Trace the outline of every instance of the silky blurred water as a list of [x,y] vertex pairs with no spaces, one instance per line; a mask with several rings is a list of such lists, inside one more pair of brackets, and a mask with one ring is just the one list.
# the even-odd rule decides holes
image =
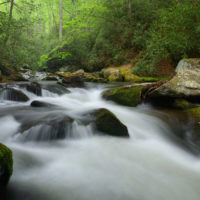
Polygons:
[[[8,200],[15,200],[123,200],[199,200],[200,194],[200,159],[184,149],[173,140],[173,129],[165,122],[160,118],[152,114],[149,107],[144,105],[137,108],[124,107],[102,99],[101,94],[104,89],[103,87],[90,88],[85,89],[81,88],[70,89],[70,93],[60,95],[44,90],[42,98],[26,92],[31,100],[25,103],[19,103],[1,100],[0,105],[0,141],[5,144],[13,150],[14,158],[14,172],[8,188]],[[127,139],[96,135],[92,126],[79,122],[85,117],[88,112],[98,108],[107,108],[117,116],[127,127],[130,135],[130,139]],[[58,117],[68,117],[74,120],[70,126],[70,137],[63,138],[58,140],[50,140],[48,133],[51,127],[45,124],[48,120],[44,120],[53,115],[52,119],[58,120]],[[29,105],[32,100],[38,100],[50,103],[58,107],[53,108],[30,108]],[[20,128],[23,123],[29,123],[35,121],[41,125],[33,124],[22,133]],[[41,134],[43,138],[38,137]]]

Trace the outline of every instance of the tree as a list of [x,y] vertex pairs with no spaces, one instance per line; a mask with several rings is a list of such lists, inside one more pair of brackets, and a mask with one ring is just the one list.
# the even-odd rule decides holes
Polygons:
[[62,40],[63,34],[63,0],[60,0],[60,19],[59,32],[59,40]]

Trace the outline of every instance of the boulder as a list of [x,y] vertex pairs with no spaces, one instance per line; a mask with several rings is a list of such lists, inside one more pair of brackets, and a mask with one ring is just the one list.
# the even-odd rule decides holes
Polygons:
[[172,106],[173,108],[182,110],[195,108],[196,107],[195,104],[192,103],[187,101],[188,100],[180,99],[175,99]]
[[44,87],[42,88],[52,93],[59,94],[57,95],[62,95],[68,93],[70,93],[70,91],[62,85],[60,84],[45,84],[41,87]]
[[187,59],[184,59],[180,60],[180,61],[177,66],[175,70],[176,73],[177,71],[177,73],[181,71],[182,70],[188,69],[192,70],[197,68],[200,69],[200,58],[191,58]]
[[55,107],[55,105],[45,102],[39,101],[32,101],[30,105],[32,107]]
[[55,107],[55,105],[45,102],[39,101],[32,101],[30,106],[33,107]]
[[2,79],[1,81],[3,82],[18,81],[26,81],[26,79],[13,67],[4,66],[0,66],[1,73]]
[[72,125],[74,120],[71,118],[62,113],[62,111],[54,111],[52,112],[44,112],[43,115],[38,116],[35,116],[31,118],[18,118],[21,124],[19,131],[21,134],[21,140],[24,141],[45,141],[63,139],[67,137],[71,138],[73,137],[72,130]]
[[31,82],[31,83],[26,85],[26,90],[35,94],[38,96],[42,96],[42,88],[40,84],[36,82]]
[[101,77],[99,73],[94,73],[96,72],[92,73],[84,73],[84,81],[89,82],[106,83],[107,81],[107,79]]
[[92,114],[96,117],[95,118],[94,122],[97,129],[99,131],[102,133],[104,133],[111,136],[122,137],[129,137],[129,135],[127,127],[123,124],[120,121],[113,113],[106,109],[100,109],[96,111]]
[[103,96],[104,99],[113,101],[119,104],[127,106],[136,106],[142,102],[143,98],[142,99],[143,90],[145,90],[148,85],[144,84],[140,85],[133,85],[125,86],[108,90],[104,92],[102,96]]
[[185,112],[191,116],[196,120],[198,121],[196,122],[200,122],[200,107],[197,107],[193,108],[187,109],[183,112]]
[[193,119],[194,120],[190,120],[191,126],[190,130],[187,133],[187,140],[188,138],[190,142],[191,143],[189,144],[194,146],[197,151],[198,149],[198,154],[200,151],[200,107],[198,106],[193,108],[187,109],[186,110],[185,108],[184,113],[188,114],[189,117]]
[[13,168],[13,162],[12,155],[12,151],[4,145],[0,143],[0,197],[3,197],[4,200],[5,196],[5,193],[6,187],[12,174]]
[[52,74],[48,74],[44,79],[41,80],[46,81],[58,81],[58,77],[56,75]]
[[166,82],[160,86],[149,92],[148,97],[148,98],[151,102],[160,104],[161,103],[166,105],[170,105],[174,103],[175,99],[184,99],[193,102],[198,102],[200,99],[200,59],[185,59],[181,61],[180,61],[176,69],[177,73],[172,79]]
[[121,82],[123,81],[123,77],[122,74],[121,74],[119,69],[115,68],[105,68],[107,69],[103,69],[102,72],[104,78],[109,80],[109,82]]
[[15,88],[5,88],[1,90],[0,95],[2,99],[7,100],[14,101],[25,102],[29,100],[29,99],[22,91],[14,89]]
[[84,85],[84,70],[79,70],[73,73],[67,72],[66,73],[60,72],[55,73],[62,78],[62,84],[67,87],[83,87]]

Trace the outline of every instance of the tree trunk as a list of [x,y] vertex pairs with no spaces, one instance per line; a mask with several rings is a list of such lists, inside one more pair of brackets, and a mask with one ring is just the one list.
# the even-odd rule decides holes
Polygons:
[[59,33],[59,40],[62,40],[63,32],[63,0],[60,0],[60,20]]
[[5,38],[5,42],[4,40],[5,44],[6,44],[9,38],[10,34],[10,30],[12,19],[13,10],[14,4],[14,0],[11,0],[10,3],[10,9],[8,22],[6,34],[7,34]]
[[38,12],[39,22],[39,26],[40,34],[42,37],[43,32],[42,31],[42,25],[41,12],[41,7],[40,0],[38,5],[39,9]]
[[129,22],[131,22],[131,14],[132,10],[131,5],[131,0],[128,0],[127,5],[128,10],[128,14]]

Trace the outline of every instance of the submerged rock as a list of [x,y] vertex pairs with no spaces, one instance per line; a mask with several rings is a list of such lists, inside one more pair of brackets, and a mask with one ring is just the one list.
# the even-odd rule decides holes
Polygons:
[[148,86],[146,85],[129,85],[131,86],[126,86],[118,88],[111,89],[104,92],[103,94],[103,98],[104,98],[107,100],[111,100],[119,104],[129,106],[136,106],[142,102],[142,94],[143,90]]
[[45,102],[39,101],[32,101],[30,105],[32,107],[55,107],[55,105]]
[[27,91],[31,92],[37,95],[38,96],[42,96],[42,88],[40,84],[36,82],[32,82],[26,85],[26,87]]
[[4,145],[0,143],[0,198],[1,196],[4,200],[6,187],[12,174],[13,168],[13,162],[12,155],[12,151]]
[[74,120],[60,112],[52,111],[54,112],[44,112],[44,114],[40,116],[35,116],[29,119],[26,119],[22,117],[21,119],[18,118],[21,124],[19,131],[20,133],[21,131],[21,137],[20,137],[22,141],[47,141],[52,140],[63,139],[67,137],[73,137],[72,132],[72,124]]
[[94,124],[95,123],[97,130],[101,132],[111,136],[122,137],[129,137],[129,135],[127,127],[123,124],[120,121],[113,113],[106,109],[100,109],[96,111],[92,114],[95,116]]
[[2,99],[7,100],[14,101],[25,102],[29,100],[29,99],[22,91],[11,88],[4,88],[4,90],[3,88],[1,92],[0,90],[0,95]]

